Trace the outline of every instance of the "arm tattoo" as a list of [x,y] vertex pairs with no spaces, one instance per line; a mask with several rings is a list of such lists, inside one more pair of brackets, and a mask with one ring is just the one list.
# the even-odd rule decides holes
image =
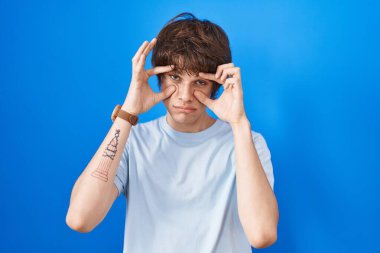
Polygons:
[[98,166],[95,171],[92,172],[91,175],[105,182],[109,181],[108,180],[108,174],[110,166],[115,157],[117,150],[118,143],[120,131],[120,129],[116,129],[115,135],[112,139],[108,144],[102,155],[102,157]]

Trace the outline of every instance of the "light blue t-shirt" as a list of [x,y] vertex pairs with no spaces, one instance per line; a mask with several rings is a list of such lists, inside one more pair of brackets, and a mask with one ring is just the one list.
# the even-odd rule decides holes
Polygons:
[[[119,197],[122,192],[127,201],[124,241],[124,253],[148,253],[153,252],[164,253],[251,253],[251,247],[238,217],[237,206],[234,143],[232,130],[229,124],[219,119],[210,127],[202,131],[194,133],[179,132],[168,125],[165,115],[154,120],[132,126],[114,181],[119,191]],[[273,169],[271,161],[271,155],[265,140],[261,134],[251,130],[255,146],[269,182],[273,190],[274,182]]]

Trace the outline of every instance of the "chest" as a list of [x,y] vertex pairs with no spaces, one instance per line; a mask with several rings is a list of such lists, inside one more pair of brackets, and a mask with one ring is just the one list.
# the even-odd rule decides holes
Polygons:
[[182,208],[213,205],[213,201],[217,201],[230,192],[235,175],[235,168],[232,163],[233,147],[233,143],[228,141],[218,140],[211,141],[197,145],[191,146],[178,145],[166,140],[162,140],[157,142],[135,144],[130,151],[129,173],[131,193],[138,195],[151,203],[158,202],[157,205],[166,206],[168,210],[178,209]]

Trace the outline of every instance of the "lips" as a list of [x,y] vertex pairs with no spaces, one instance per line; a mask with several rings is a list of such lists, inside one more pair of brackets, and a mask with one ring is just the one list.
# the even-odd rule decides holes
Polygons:
[[180,111],[185,112],[192,112],[196,110],[196,108],[190,107],[175,106],[172,106],[175,108]]
[[195,110],[195,108],[191,107],[186,107],[178,106],[174,106],[174,107],[182,109],[191,110]]

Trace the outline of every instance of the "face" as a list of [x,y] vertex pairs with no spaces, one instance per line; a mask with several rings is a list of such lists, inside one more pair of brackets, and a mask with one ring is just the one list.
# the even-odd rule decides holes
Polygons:
[[[172,123],[182,127],[188,125],[199,125],[207,117],[206,106],[199,102],[194,95],[194,90],[199,90],[209,97],[211,96],[212,88],[212,82],[209,80],[198,77],[200,76],[188,75],[185,71],[181,73],[173,71],[164,73],[161,82],[162,86],[162,90],[171,85],[176,86],[176,91],[168,98],[163,101],[171,119]],[[186,109],[181,109],[180,107],[184,108]]]

